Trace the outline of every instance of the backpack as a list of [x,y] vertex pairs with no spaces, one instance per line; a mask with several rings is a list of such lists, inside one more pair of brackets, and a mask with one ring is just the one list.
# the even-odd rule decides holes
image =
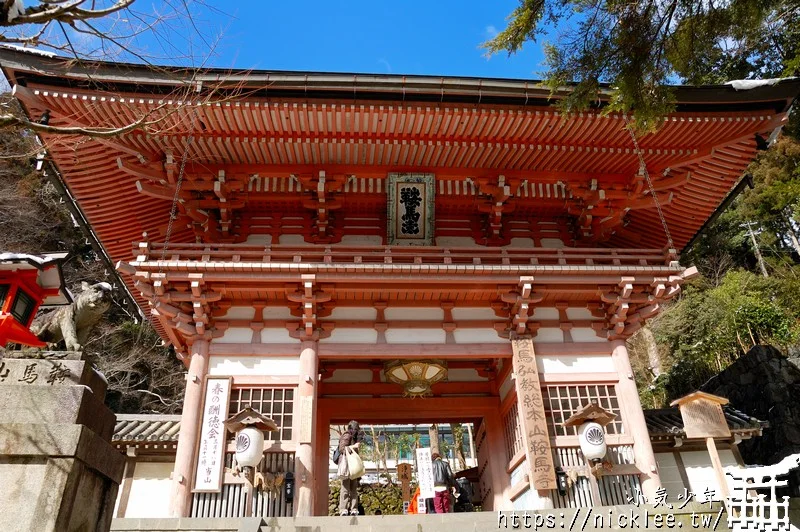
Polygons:
[[339,461],[341,457],[341,453],[338,446],[337,446],[333,452],[332,459],[333,463],[338,465]]

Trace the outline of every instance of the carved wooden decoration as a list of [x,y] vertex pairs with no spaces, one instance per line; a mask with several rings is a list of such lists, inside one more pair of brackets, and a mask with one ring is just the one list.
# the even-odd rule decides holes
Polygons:
[[387,241],[388,245],[433,245],[434,226],[434,174],[405,174],[391,173],[388,177],[389,183],[387,208],[388,230]]
[[543,400],[535,358],[534,348],[532,338],[525,336],[519,336],[511,340],[513,355],[512,361],[516,384],[519,418],[521,426],[529,471],[530,488],[538,490],[548,490],[557,489],[556,479],[545,415]]

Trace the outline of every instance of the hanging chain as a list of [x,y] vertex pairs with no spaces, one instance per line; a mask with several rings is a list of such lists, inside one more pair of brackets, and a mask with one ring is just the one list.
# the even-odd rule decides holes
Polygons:
[[635,150],[640,162],[640,171],[644,176],[648,185],[651,195],[654,201],[666,236],[669,250],[674,249],[674,245],[660,202],[656,193],[647,169],[642,150],[640,148],[634,131],[632,126],[626,117],[623,117],[625,121],[627,129],[633,142]]
[[[178,202],[181,188],[184,176],[185,167],[189,150],[194,140],[193,134],[188,139],[182,158],[171,209],[170,216],[166,233],[164,245],[162,251],[161,259],[162,264],[165,259],[172,231],[174,220],[176,219]],[[159,267],[161,271],[161,265]]]
[[[191,115],[190,129],[189,127],[190,134],[185,148],[182,157],[170,212],[168,224],[159,264],[158,273],[160,279],[163,272],[163,264],[166,257],[171,236],[174,222],[177,216],[177,210],[180,193],[185,172],[185,167],[187,160],[189,151],[193,143],[194,139],[193,133],[194,129],[195,113]],[[156,300],[157,296],[154,290],[150,308],[155,308]]]

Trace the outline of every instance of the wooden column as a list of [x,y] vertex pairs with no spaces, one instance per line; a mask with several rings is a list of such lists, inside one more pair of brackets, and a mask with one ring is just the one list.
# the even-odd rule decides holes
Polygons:
[[304,340],[301,344],[299,385],[298,386],[295,416],[299,416],[299,432],[297,436],[297,446],[295,462],[295,480],[296,484],[295,511],[295,516],[310,516],[314,514],[314,501],[316,480],[314,463],[315,457],[314,448],[315,436],[317,431],[316,422],[318,369],[318,342],[314,340]]
[[188,517],[191,510],[192,484],[194,473],[195,456],[202,416],[203,388],[204,378],[207,372],[208,363],[209,341],[204,339],[196,339],[191,347],[190,362],[181,418],[181,425],[176,453],[175,467],[172,474],[172,484],[170,506],[170,516],[175,517]]
[[634,381],[633,374],[626,345],[623,340],[617,340],[612,343],[613,348],[612,357],[616,371],[619,375],[619,381],[617,385],[617,394],[625,428],[633,439],[635,463],[641,471],[641,482],[643,495],[651,502],[656,499],[656,491],[661,485],[656,462],[637,389]]
[[492,507],[487,509],[493,511],[507,510],[511,509],[510,501],[508,497],[508,492],[510,488],[510,477],[507,471],[507,460],[505,460],[503,427],[499,410],[496,416],[486,416],[483,420],[486,426],[486,440],[484,444],[488,447],[489,455],[487,470],[491,480],[492,496]]

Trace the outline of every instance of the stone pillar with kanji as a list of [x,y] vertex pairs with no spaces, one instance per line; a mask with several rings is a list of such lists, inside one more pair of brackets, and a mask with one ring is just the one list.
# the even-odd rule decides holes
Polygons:
[[124,468],[124,457],[110,445],[116,417],[104,404],[107,383],[78,352],[64,353],[35,353],[43,358],[5,358],[0,360],[0,485],[6,487],[0,501],[0,530],[34,530],[38,532],[109,531],[118,487]]

